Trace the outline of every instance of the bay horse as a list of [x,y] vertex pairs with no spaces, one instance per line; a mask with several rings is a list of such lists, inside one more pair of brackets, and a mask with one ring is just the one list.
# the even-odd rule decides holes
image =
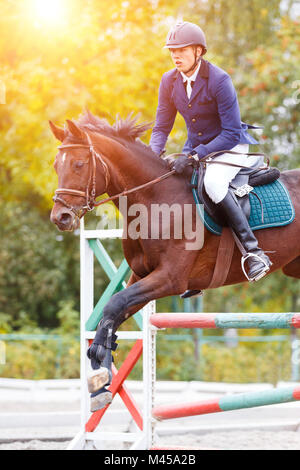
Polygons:
[[[64,130],[50,122],[50,127],[55,137],[62,143],[56,156],[54,166],[58,176],[58,186],[50,219],[62,231],[71,231],[77,226],[80,217],[94,206],[95,198],[106,193],[110,196],[115,196],[127,189],[142,185],[166,173],[169,169],[167,162],[160,158],[145,144],[139,138],[151,125],[137,125],[136,120],[130,117],[124,120],[120,119],[112,126],[88,111],[76,121],[67,120]],[[127,233],[122,240],[124,255],[132,271],[127,288],[113,295],[106,305],[93,342],[88,352],[96,378],[89,389],[97,403],[92,406],[92,411],[101,408],[111,401],[109,393],[104,386],[111,382],[111,354],[116,337],[115,333],[121,324],[151,300],[182,294],[187,289],[205,290],[209,286],[214,270],[220,238],[204,228],[204,243],[202,249],[186,250],[186,237],[169,239],[145,237],[130,238]],[[300,169],[281,172],[280,178],[289,191],[295,210],[295,220],[289,225],[283,227],[260,230],[256,232],[259,244],[264,251],[275,250],[270,256],[272,264],[268,275],[280,269],[288,276],[300,279]],[[181,175],[174,174],[167,179],[152,186],[128,194],[128,208],[134,204],[142,204],[150,210],[151,204],[186,204],[195,206],[189,180]],[[246,282],[241,268],[240,253],[235,246],[230,270],[224,286]],[[195,209],[193,213],[193,225],[197,214]],[[114,203],[119,206],[117,198]],[[103,370],[109,372],[103,375]]]

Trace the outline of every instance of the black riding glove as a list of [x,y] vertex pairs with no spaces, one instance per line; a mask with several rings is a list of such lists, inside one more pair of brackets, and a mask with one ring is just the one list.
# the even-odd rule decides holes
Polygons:
[[181,174],[184,172],[187,167],[191,166],[195,168],[196,167],[198,167],[198,163],[194,158],[189,155],[183,155],[176,159],[175,163],[174,161],[173,169],[177,172],[175,173]]

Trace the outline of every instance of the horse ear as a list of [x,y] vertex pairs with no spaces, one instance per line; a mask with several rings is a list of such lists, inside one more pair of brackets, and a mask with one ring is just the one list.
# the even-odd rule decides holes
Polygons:
[[69,131],[76,137],[80,139],[82,139],[84,136],[84,134],[80,128],[72,121],[67,119],[68,120],[66,120]]
[[52,132],[57,139],[58,140],[62,143],[65,137],[65,133],[64,129],[57,127],[53,122],[49,120],[49,124]]

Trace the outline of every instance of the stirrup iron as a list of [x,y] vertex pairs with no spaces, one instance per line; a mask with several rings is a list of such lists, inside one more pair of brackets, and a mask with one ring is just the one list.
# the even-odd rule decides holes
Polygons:
[[[248,254],[242,256],[241,263],[242,269],[245,276],[249,282],[252,282],[257,281],[264,277],[269,270],[270,269],[270,265],[268,265],[266,261],[260,256],[253,253],[246,253]],[[265,265],[265,267],[261,269],[263,270],[257,276],[253,278],[249,278],[244,266],[246,261],[251,257],[255,257],[256,258]]]

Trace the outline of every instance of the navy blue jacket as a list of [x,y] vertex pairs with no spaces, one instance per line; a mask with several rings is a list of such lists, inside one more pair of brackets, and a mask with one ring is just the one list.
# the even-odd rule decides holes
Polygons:
[[255,127],[241,122],[238,100],[236,92],[230,77],[225,71],[201,58],[201,64],[192,91],[190,99],[188,99],[181,74],[175,68],[163,74],[160,86],[156,122],[151,135],[150,145],[153,151],[158,154],[164,149],[167,139],[173,127],[177,111],[183,116],[187,127],[188,138],[182,151],[188,153],[194,150],[201,158],[212,152],[220,150],[229,150],[239,143],[257,144],[258,142],[246,130]]

